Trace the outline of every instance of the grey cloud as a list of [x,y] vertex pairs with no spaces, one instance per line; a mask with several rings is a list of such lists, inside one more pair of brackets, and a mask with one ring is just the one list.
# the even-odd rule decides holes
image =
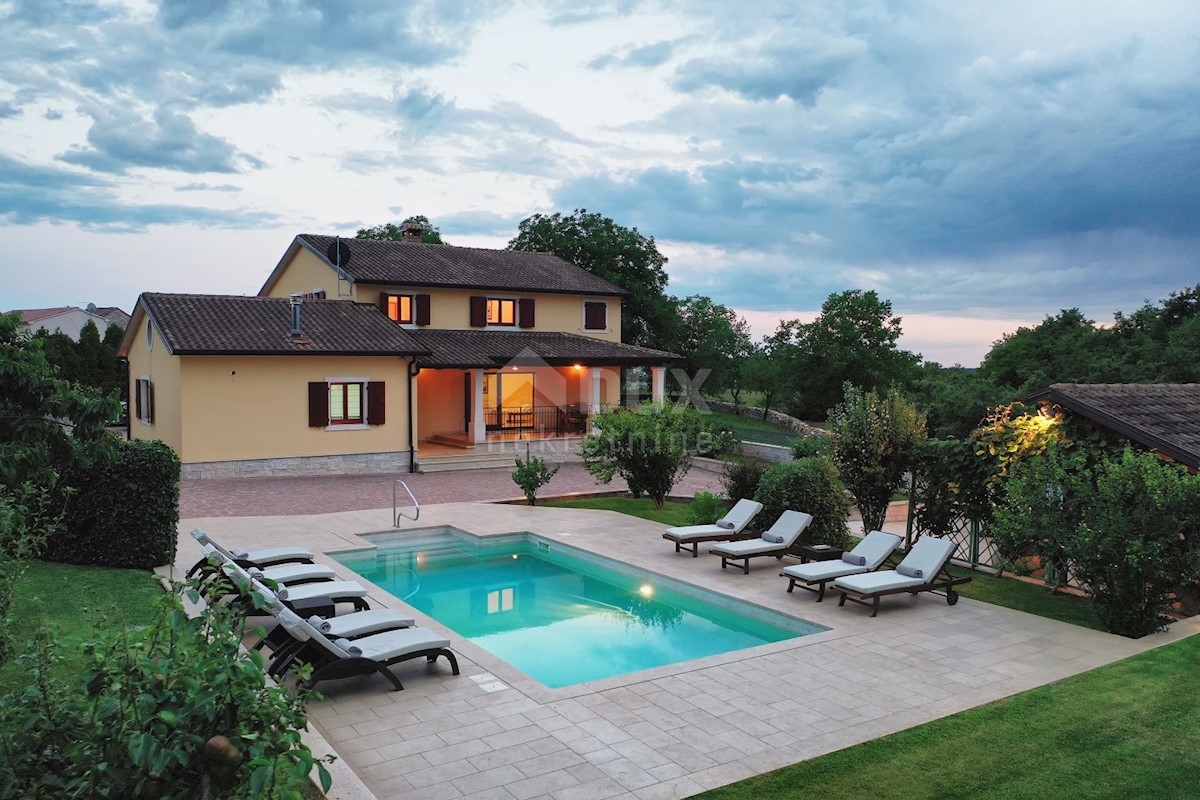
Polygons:
[[21,112],[21,108],[9,101],[0,101],[0,119],[12,118],[18,116]]
[[94,119],[88,134],[88,147],[75,146],[56,157],[61,161],[81,165],[100,172],[123,174],[130,167],[156,167],[191,173],[217,172],[222,173],[242,172],[244,167],[257,168],[263,166],[260,160],[241,151],[229,142],[216,136],[199,131],[188,115],[160,107],[155,111],[151,120],[127,109],[93,106],[85,109]]
[[43,114],[43,116],[46,120],[53,121],[59,120],[63,118],[63,113],[56,109],[46,109]]
[[220,79],[212,81],[197,87],[192,96],[205,104],[218,107],[246,103],[258,103],[268,99],[282,88],[282,82],[279,74],[275,69],[262,66],[248,65],[235,70],[224,80]]
[[687,61],[678,68],[675,84],[680,91],[691,92],[711,86],[719,87],[755,101],[773,101],[781,97],[787,97],[805,106],[814,107],[822,90],[841,76],[853,63],[867,54],[868,48],[863,41],[847,37],[818,35],[805,31],[791,37],[779,36],[763,48],[724,58],[698,58]]
[[254,229],[278,221],[276,215],[262,211],[227,210],[167,204],[138,204],[121,201],[116,192],[117,184],[112,180],[68,169],[30,164],[0,153],[0,221],[9,224],[19,224],[76,222],[82,227],[107,232],[126,232],[142,230],[151,225],[193,224],[217,227]]
[[439,216],[436,221],[442,231],[448,235],[483,235],[514,236],[519,224],[527,215],[517,214],[501,214],[489,211],[475,210]]
[[677,47],[687,39],[666,40],[600,55],[588,61],[586,65],[589,69],[600,71],[613,68],[637,68],[650,69],[668,62],[673,56]]

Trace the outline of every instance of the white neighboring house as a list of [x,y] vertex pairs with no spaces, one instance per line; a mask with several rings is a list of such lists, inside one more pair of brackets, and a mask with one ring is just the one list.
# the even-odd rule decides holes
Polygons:
[[18,309],[8,313],[19,313],[22,321],[19,329],[32,333],[44,327],[51,333],[60,332],[78,341],[82,330],[89,320],[93,321],[102,337],[111,321],[98,313],[92,313],[83,309],[68,306],[42,309]]

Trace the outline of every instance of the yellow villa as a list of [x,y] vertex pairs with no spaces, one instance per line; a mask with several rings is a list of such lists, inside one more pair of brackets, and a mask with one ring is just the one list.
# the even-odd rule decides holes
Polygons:
[[136,305],[120,351],[130,369],[130,438],[160,439],[180,454],[186,477],[422,470],[503,462],[532,443],[562,459],[572,457],[593,413],[619,401],[622,368],[650,367],[652,397],[663,398],[664,368],[679,356],[620,342],[622,289],[553,255],[424,244],[419,229],[408,229],[404,241],[347,240],[306,234],[295,238],[256,296],[143,293]]

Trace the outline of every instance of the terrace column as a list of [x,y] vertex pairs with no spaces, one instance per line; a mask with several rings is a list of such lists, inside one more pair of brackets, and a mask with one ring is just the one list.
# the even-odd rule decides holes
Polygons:
[[[601,402],[601,376],[602,370],[598,367],[593,367],[588,371],[590,374],[589,413],[589,417],[594,420],[595,415],[599,413]],[[598,432],[593,423],[592,430],[593,435]]]
[[472,382],[471,415],[468,428],[470,441],[476,444],[480,444],[486,442],[486,425],[483,400],[484,378],[484,371],[480,369],[471,369]]
[[661,403],[665,401],[665,366],[651,366],[652,401],[656,403]]

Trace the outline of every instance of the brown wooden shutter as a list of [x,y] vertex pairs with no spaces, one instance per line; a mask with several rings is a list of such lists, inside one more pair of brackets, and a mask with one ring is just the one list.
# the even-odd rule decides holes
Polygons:
[[135,379],[135,388],[134,392],[135,398],[135,416],[139,421],[143,420],[142,397],[142,379]]
[[531,328],[535,327],[535,302],[533,298],[522,298],[518,300],[518,320],[520,328]]
[[374,425],[384,425],[386,416],[385,407],[385,382],[368,382],[367,387],[367,424]]
[[607,313],[607,304],[600,302],[585,302],[585,329],[590,330],[604,330],[607,326],[606,311]]
[[155,416],[154,385],[152,381],[146,381],[148,408],[147,419],[150,424],[154,423]]
[[308,386],[309,426],[325,428],[329,423],[329,388],[327,382],[310,382]]
[[388,300],[389,296],[387,293],[381,292],[378,298],[377,304],[381,312],[386,316],[388,316]]
[[479,296],[472,296],[470,299],[470,325],[473,327],[486,327],[487,323],[487,315],[486,298]]
[[430,295],[426,294],[417,294],[415,297],[415,323],[419,326],[429,326],[431,323],[431,306]]

